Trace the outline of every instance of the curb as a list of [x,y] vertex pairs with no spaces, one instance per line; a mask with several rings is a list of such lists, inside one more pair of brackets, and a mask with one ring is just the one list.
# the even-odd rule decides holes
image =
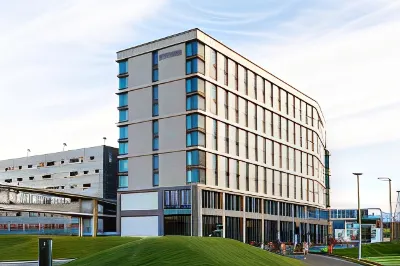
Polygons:
[[[370,266],[382,266],[382,264],[377,263],[362,259],[360,260],[354,258],[332,254],[330,255],[321,253],[318,255],[330,257],[334,257],[338,258],[351,262],[356,263],[361,265]],[[312,253],[315,254],[319,254],[317,253]]]

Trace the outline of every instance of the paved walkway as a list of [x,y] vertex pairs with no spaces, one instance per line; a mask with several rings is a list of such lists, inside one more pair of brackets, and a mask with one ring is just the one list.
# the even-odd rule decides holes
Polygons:
[[303,260],[306,265],[315,266],[352,266],[361,265],[354,263],[350,262],[338,259],[339,258],[325,256],[321,255],[309,254],[305,260]]
[[[32,261],[26,261],[24,262],[0,262],[0,266],[37,266],[38,264],[38,262]],[[61,265],[71,261],[73,260],[53,260],[53,266]]]

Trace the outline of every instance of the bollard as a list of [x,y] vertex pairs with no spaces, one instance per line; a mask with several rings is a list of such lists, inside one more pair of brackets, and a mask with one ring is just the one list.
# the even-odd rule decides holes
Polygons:
[[39,253],[38,251],[39,257],[39,266],[52,266],[52,239],[48,238],[39,238]]

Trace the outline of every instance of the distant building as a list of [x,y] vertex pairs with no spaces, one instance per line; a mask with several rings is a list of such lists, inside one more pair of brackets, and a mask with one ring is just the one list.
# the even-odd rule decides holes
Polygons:
[[[105,145],[65,151],[55,153],[31,156],[0,161],[0,184],[7,185],[45,189],[80,195],[109,199],[116,199],[118,166],[117,158],[118,149]],[[0,234],[69,234],[78,235],[79,223],[79,218],[48,213],[5,211],[0,211]],[[17,194],[15,201],[28,204],[56,204],[65,203],[65,210],[69,209],[70,200],[54,196],[42,195],[35,193],[24,192]],[[115,232],[115,219],[98,219],[98,233],[102,234],[104,230],[110,230]],[[92,221],[88,219],[82,219],[84,226],[83,235],[92,235]]]
[[314,243],[322,243],[327,241],[329,194],[329,153],[326,147],[326,136],[325,123],[321,108],[316,101],[242,56],[212,37],[198,29],[194,29],[120,51],[116,54],[119,65],[119,149],[119,217],[117,225],[122,235],[187,235],[200,236],[219,235],[248,243],[277,240],[294,242],[308,240]]
[[[332,224],[333,234],[336,240],[344,242],[358,242],[359,240],[360,226],[358,220],[358,209],[330,209],[330,217]],[[381,213],[381,209],[361,209],[361,215],[362,241],[366,243],[383,242],[383,224],[386,220],[387,216],[385,213]]]
[[103,145],[99,146],[58,152],[47,154],[30,156],[19,158],[3,160],[0,161],[0,183],[14,185],[29,187],[63,191],[69,193],[85,195],[109,199],[116,199],[117,181],[117,171],[118,173],[117,161],[118,149]]

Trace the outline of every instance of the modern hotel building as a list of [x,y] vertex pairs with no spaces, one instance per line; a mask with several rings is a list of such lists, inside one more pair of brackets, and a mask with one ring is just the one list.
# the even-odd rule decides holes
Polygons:
[[302,241],[309,237],[309,241],[321,243],[326,241],[328,228],[329,186],[329,153],[326,149],[325,123],[321,109],[317,102],[200,30],[194,29],[117,52],[117,61],[119,65],[119,121],[118,125],[120,133],[119,176],[117,229],[122,236],[141,236],[180,235],[209,236],[215,229],[223,227],[222,236],[245,242],[258,241]]

